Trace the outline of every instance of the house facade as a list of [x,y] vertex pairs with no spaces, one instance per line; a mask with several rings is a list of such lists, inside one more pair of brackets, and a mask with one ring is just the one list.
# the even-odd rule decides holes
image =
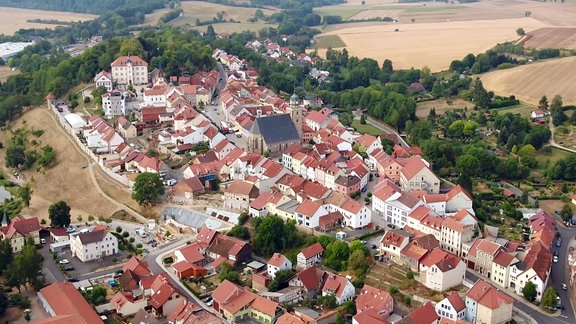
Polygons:
[[97,260],[107,256],[115,255],[118,251],[118,242],[117,238],[105,229],[94,229],[94,230],[71,236],[70,241],[70,247],[72,255],[76,257],[83,262]]
[[[40,237],[39,233],[41,228],[37,217],[29,218],[24,218],[21,216],[12,219],[9,224],[2,224],[4,225],[1,229],[1,238],[9,240],[14,253],[21,252],[26,241],[30,236],[33,240],[35,244],[40,244]],[[4,219],[8,216],[4,215]]]
[[148,63],[136,56],[121,56],[111,63],[111,74],[114,82],[119,85],[143,85],[148,83]]

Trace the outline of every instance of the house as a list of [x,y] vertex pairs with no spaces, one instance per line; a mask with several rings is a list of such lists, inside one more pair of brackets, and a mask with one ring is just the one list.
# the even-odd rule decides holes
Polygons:
[[50,233],[50,236],[53,242],[57,243],[61,242],[65,242],[69,241],[69,234],[65,229],[59,228],[51,228],[49,229]]
[[300,143],[300,134],[294,121],[289,114],[281,114],[256,118],[250,130],[250,135],[248,139],[248,151],[262,155],[266,152],[271,157],[278,157],[282,155],[283,150],[293,144]]
[[226,261],[234,266],[243,262],[249,259],[251,255],[251,248],[250,244],[236,238],[223,235],[217,232],[210,244],[206,250],[206,256],[214,260],[211,264],[213,268],[217,268],[221,263]]
[[111,92],[113,89],[113,85],[112,74],[108,72],[104,71],[102,71],[96,75],[93,80],[95,88],[102,87],[106,88],[106,92]]
[[276,316],[278,307],[278,303],[269,300],[253,293],[225,279],[212,293],[213,301],[213,306],[216,311],[221,314],[223,318],[229,321],[233,321],[244,318],[250,317],[262,323],[271,323]]
[[300,289],[300,293],[301,299],[315,299],[320,292],[326,275],[324,271],[313,266],[307,268],[296,273],[289,281],[289,287],[297,287]]
[[54,283],[41,289],[37,294],[39,303],[49,318],[44,320],[35,321],[35,323],[67,323],[90,324],[102,324],[104,323],[100,317],[88,303],[72,283],[66,282]]
[[274,253],[273,255],[268,262],[267,267],[267,272],[268,276],[274,279],[277,271],[287,270],[291,270],[292,268],[292,264],[290,260],[286,257],[283,255],[279,253]]
[[479,280],[468,292],[466,295],[466,313],[465,320],[474,323],[494,323],[492,324],[508,323],[512,318],[513,298],[498,290],[485,281]]
[[354,287],[350,281],[346,278],[335,274],[329,274],[325,280],[321,290],[322,292],[322,296],[333,295],[336,299],[336,304],[341,305],[345,302],[351,300],[356,296]]
[[419,190],[425,190],[429,193],[438,194],[440,187],[440,181],[430,168],[428,163],[420,158],[413,158],[400,170],[400,186],[404,191]]
[[[10,219],[9,223],[1,228],[1,238],[9,240],[14,253],[22,251],[23,248],[26,241],[29,237],[33,239],[34,244],[40,244],[40,230],[41,228],[37,217],[27,218],[20,216]],[[6,213],[3,218],[7,218]]]
[[249,203],[255,199],[259,196],[259,191],[257,187],[253,184],[242,180],[235,180],[224,190],[224,207],[228,208],[248,210],[249,206]]
[[356,143],[364,147],[365,148],[365,152],[369,155],[373,152],[378,149],[382,149],[382,145],[379,137],[377,137],[367,134],[365,134],[355,139]]
[[118,118],[117,123],[117,129],[121,136],[122,136],[126,139],[130,139],[136,137],[137,135],[137,130],[135,126],[127,119],[122,116]]
[[184,279],[192,277],[197,278],[205,276],[208,274],[208,270],[203,266],[198,265],[194,263],[190,263],[186,261],[182,261],[173,264],[172,267],[175,274],[177,275],[179,279]]
[[330,121],[331,120],[330,116],[333,111],[328,108],[324,108],[318,111],[313,110],[308,113],[305,118],[305,124],[313,130],[317,132],[321,129],[325,129]]
[[457,292],[452,292],[451,294],[436,304],[435,307],[436,312],[439,316],[453,320],[464,320],[466,312],[466,306],[464,302],[460,296]]
[[110,301],[110,303],[118,315],[123,316],[130,316],[135,314],[141,309],[145,308],[149,301],[145,298],[136,299],[132,292],[118,292]]
[[542,110],[534,110],[532,111],[531,112],[531,118],[534,119],[544,118],[545,116],[549,115],[549,112]]
[[408,245],[411,234],[405,231],[401,230],[388,230],[383,236],[380,242],[380,251],[382,255],[391,259],[395,260],[399,260],[400,258],[401,251]]
[[360,312],[355,315],[352,320],[352,324],[389,324],[390,322],[383,320],[376,310],[372,309],[374,308],[370,308],[365,311],[361,312]]
[[433,290],[442,292],[458,285],[462,284],[465,277],[466,269],[466,264],[455,255],[451,255],[439,261],[434,264],[426,270],[425,286]]
[[361,187],[361,180],[358,176],[352,175],[340,175],[334,182],[333,190],[341,193],[345,195],[349,195],[356,192],[360,191]]
[[119,57],[111,63],[111,70],[112,80],[119,85],[143,85],[148,83],[148,63],[139,57],[137,56],[132,56],[128,55]]
[[493,261],[499,251],[502,247],[498,244],[492,241],[486,239],[482,239],[478,238],[474,242],[471,247],[467,256],[468,263],[468,267],[489,278],[492,270]]
[[114,92],[105,93],[101,95],[102,107],[104,111],[105,116],[112,117],[126,115],[126,99],[124,94],[118,91],[112,91]]
[[297,256],[297,267],[303,269],[313,265],[320,261],[324,251],[324,249],[320,243],[317,242],[303,249]]
[[375,310],[378,315],[380,319],[385,320],[393,311],[393,299],[391,295],[387,292],[373,287],[366,284],[365,283],[356,299],[356,312],[359,313],[367,311],[369,309]]
[[491,273],[491,281],[504,288],[508,288],[510,284],[510,271],[512,266],[520,261],[512,254],[502,250],[501,249],[493,260],[492,268]]
[[424,204],[415,194],[403,191],[389,180],[385,180],[381,186],[380,183],[373,193],[373,199],[372,206],[375,212],[387,222],[396,226],[402,228],[408,223],[410,214],[420,206]]
[[319,221],[321,217],[329,213],[324,206],[317,202],[310,200],[305,200],[297,207],[294,213],[294,217],[296,221],[299,225],[303,225],[310,228],[315,228],[319,226]]
[[545,245],[540,242],[534,241],[528,243],[526,246],[526,250],[522,253],[518,253],[516,256],[521,262],[510,265],[509,274],[510,287],[515,289],[517,294],[522,295],[522,290],[527,282],[530,281],[535,285],[537,293],[536,300],[540,301],[549,281],[553,255],[549,250],[549,245]]
[[158,316],[171,314],[174,309],[183,301],[187,298],[177,289],[171,284],[167,276],[158,275],[152,283],[150,290],[150,294],[148,298],[149,303],[152,307],[154,313]]
[[207,310],[197,305],[192,302],[186,300],[182,300],[173,310],[167,317],[168,324],[219,324],[223,321]]
[[436,312],[433,305],[428,301],[422,306],[413,311],[407,316],[400,320],[395,323],[400,324],[406,324],[410,323],[419,324],[433,324],[438,323],[439,317]]
[[117,238],[104,228],[98,225],[96,226],[91,226],[87,232],[81,232],[76,235],[70,235],[70,247],[72,256],[77,257],[80,261],[85,262],[93,260],[97,260],[107,256],[115,255],[118,251],[118,242]]

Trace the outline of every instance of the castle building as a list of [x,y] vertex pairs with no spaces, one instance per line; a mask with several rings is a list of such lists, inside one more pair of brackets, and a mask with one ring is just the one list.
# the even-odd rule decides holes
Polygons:
[[148,83],[148,63],[139,57],[137,56],[121,56],[111,63],[111,70],[112,80],[118,85],[143,85]]

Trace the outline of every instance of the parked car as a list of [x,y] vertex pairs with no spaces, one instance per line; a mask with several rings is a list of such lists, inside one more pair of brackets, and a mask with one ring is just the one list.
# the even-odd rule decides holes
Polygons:
[[208,306],[211,307],[213,304],[213,300],[211,300],[205,304]]
[[557,304],[556,309],[560,310],[564,310],[565,309],[564,305],[561,304]]
[[59,264],[68,264],[70,263],[68,259],[63,259],[59,261]]
[[204,299],[202,300],[206,303],[207,303],[213,300],[214,299],[210,296],[209,296]]
[[40,238],[40,243],[42,244],[46,244],[46,239],[42,238],[41,240]]
[[74,271],[75,269],[76,268],[69,266],[71,267],[67,267],[66,266],[65,271]]
[[558,263],[558,256],[554,256],[553,258],[553,262],[556,263]]
[[386,226],[391,229],[395,229],[395,225],[391,224],[387,224]]
[[564,283],[562,283],[562,290],[567,290],[567,285]]
[[76,278],[72,277],[73,278],[68,278],[67,281],[70,282],[76,282],[80,281]]
[[557,242],[556,243],[556,247],[561,247],[562,242],[561,238],[558,238]]
[[371,249],[374,249],[372,250],[377,249],[377,245],[373,244],[371,245]]

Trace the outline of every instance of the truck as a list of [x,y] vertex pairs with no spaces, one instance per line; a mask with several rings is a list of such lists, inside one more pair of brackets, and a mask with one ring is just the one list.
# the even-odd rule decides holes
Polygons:
[[220,123],[220,128],[223,133],[229,133],[230,129],[227,123],[223,121],[221,122]]

